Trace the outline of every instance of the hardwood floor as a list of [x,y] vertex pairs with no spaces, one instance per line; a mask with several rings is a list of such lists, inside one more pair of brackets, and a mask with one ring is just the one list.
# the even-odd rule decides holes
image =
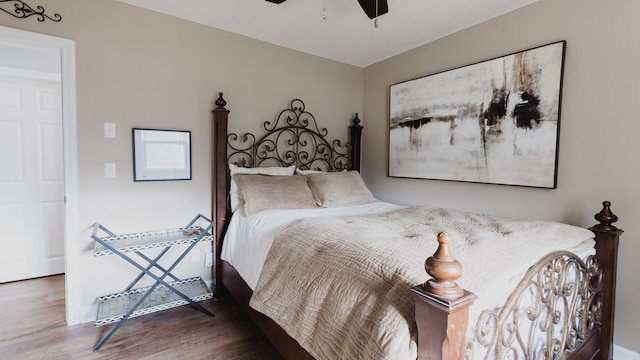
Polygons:
[[212,319],[188,305],[128,320],[98,352],[92,349],[115,324],[96,327],[92,323],[70,326],[65,325],[64,275],[47,277],[10,283],[0,284],[0,359],[175,359],[217,359],[234,360],[249,359],[282,360],[281,356],[233,300],[207,301],[200,303],[215,315]]

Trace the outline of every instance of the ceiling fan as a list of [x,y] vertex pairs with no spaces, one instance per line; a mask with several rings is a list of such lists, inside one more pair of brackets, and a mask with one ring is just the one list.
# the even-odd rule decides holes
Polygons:
[[[388,12],[388,5],[387,0],[358,0],[360,5],[366,14],[370,19],[373,19]],[[278,4],[282,3],[287,0],[266,0],[266,1]]]

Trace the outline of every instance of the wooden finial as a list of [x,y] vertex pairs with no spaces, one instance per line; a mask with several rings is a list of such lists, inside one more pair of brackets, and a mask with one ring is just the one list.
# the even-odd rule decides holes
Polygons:
[[618,221],[618,217],[610,210],[611,203],[608,201],[603,201],[603,209],[593,217],[601,224],[596,225],[597,228],[605,230],[617,230],[617,228],[611,224],[615,223],[614,222]]
[[355,113],[355,115],[352,121],[353,125],[357,126],[361,126],[359,125],[361,121],[358,116],[358,113]]
[[439,244],[438,248],[434,254],[425,261],[425,271],[433,278],[424,283],[424,289],[436,296],[442,298],[449,299],[458,298],[464,294],[463,289],[455,282],[462,274],[462,266],[453,256],[449,247],[450,235],[445,232],[440,232],[437,237]]
[[226,101],[223,98],[223,92],[219,92],[219,96],[215,103],[217,107],[216,109],[224,109],[226,105]]

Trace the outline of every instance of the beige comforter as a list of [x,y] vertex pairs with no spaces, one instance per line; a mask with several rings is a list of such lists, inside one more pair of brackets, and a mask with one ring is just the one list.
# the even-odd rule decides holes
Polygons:
[[249,306],[270,317],[317,359],[415,359],[417,355],[413,300],[407,290],[429,278],[423,267],[424,262],[437,248],[436,234],[441,230],[451,233],[453,254],[464,264],[464,276],[458,283],[482,297],[483,290],[495,289],[495,284],[508,283],[515,273],[519,277],[534,262],[551,251],[593,246],[593,234],[586,229],[548,222],[519,221],[449,210],[417,207],[402,209],[379,215],[310,219],[297,222],[280,233],[273,243]]

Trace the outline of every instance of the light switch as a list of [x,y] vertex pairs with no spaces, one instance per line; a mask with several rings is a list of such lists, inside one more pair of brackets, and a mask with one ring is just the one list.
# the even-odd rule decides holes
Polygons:
[[105,163],[104,165],[105,177],[108,178],[115,178],[116,176],[116,164],[114,163]]
[[115,138],[116,136],[116,128],[115,123],[109,123],[105,122],[104,125],[104,138]]

